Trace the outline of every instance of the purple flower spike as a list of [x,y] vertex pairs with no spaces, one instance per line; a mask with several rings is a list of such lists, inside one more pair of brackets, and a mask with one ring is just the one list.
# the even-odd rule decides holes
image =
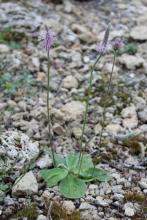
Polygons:
[[45,26],[46,30],[43,34],[42,32],[40,39],[42,43],[43,48],[47,50],[45,51],[48,51],[49,53],[50,48],[51,48],[54,42],[55,35],[47,26],[46,28]]
[[112,46],[113,50],[118,51],[116,50],[120,50],[124,45],[124,42],[121,40],[123,39],[117,38],[113,41],[112,42]]
[[110,26],[109,24],[105,32],[104,37],[101,43],[100,44],[99,46],[98,44],[97,50],[100,54],[104,55],[106,53],[110,50],[111,50],[111,45],[109,41],[109,34],[110,30]]

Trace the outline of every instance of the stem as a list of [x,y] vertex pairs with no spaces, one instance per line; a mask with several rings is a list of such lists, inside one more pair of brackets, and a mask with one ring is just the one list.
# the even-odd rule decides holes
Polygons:
[[[106,114],[106,106],[107,108],[106,103],[108,102],[104,102],[104,106],[102,120],[102,127],[100,135],[99,143],[98,146],[101,147],[102,143],[102,138],[105,126]],[[112,81],[112,79],[114,68],[116,57],[116,53],[114,50],[113,62],[112,69],[110,74],[110,78],[108,84],[108,88],[106,93],[105,96],[107,99],[108,95],[109,95]],[[97,165],[94,165],[93,172],[92,176],[93,176],[95,167]],[[110,94],[111,96],[112,94],[112,93]]]
[[54,148],[53,150],[52,140],[51,125],[50,109],[49,104],[50,104],[49,101],[50,83],[50,60],[49,55],[49,51],[48,49],[47,55],[48,65],[47,80],[47,113],[48,125],[49,139],[49,143],[51,146],[51,150],[53,161],[54,166],[56,165],[55,161]]
[[86,102],[86,105],[84,115],[84,119],[83,123],[82,132],[80,143],[80,150],[79,163],[80,161],[79,170],[79,174],[80,172],[83,158],[83,150],[84,152],[83,145],[83,140],[85,131],[85,127],[87,122],[88,111],[89,105],[89,101],[91,93],[92,85],[93,76],[93,72],[97,63],[98,63],[102,55],[100,54],[97,58],[95,62],[92,67],[90,74],[89,82],[88,91]]

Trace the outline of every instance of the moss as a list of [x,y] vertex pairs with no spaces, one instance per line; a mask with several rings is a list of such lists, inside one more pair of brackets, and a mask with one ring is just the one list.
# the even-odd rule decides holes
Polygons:
[[138,193],[135,191],[133,192],[128,192],[124,194],[125,202],[129,201],[133,202],[137,202],[142,203],[146,201],[146,198],[144,194],[142,193]]
[[26,217],[30,220],[35,220],[37,218],[38,214],[36,207],[36,204],[33,203],[29,205],[20,210],[19,209],[15,215],[15,218],[22,218]]
[[146,142],[143,137],[142,137],[138,135],[136,136],[130,137],[123,141],[123,144],[130,148],[131,153],[137,155],[141,153],[142,152],[142,148],[140,144],[142,142],[146,144]]
[[57,202],[53,202],[51,208],[51,215],[52,219],[57,220],[63,219],[66,220],[80,220],[80,212],[78,211],[74,211],[73,213],[69,214],[67,214],[66,210],[58,203]]

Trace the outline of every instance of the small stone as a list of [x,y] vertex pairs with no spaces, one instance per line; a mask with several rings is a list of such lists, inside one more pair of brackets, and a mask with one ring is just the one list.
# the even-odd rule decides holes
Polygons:
[[68,103],[63,106],[61,110],[65,113],[66,117],[68,120],[71,119],[76,120],[80,118],[83,114],[85,109],[85,107],[83,103],[79,101],[72,101]]
[[137,127],[138,123],[138,120],[136,110],[134,105],[127,107],[126,108],[122,110],[121,114],[123,118],[126,118],[124,119],[123,120],[123,126],[126,128],[133,128]]
[[73,88],[77,88],[78,86],[78,82],[76,78],[74,76],[70,75],[66,77],[65,77],[63,81],[63,87],[69,89]]
[[8,53],[10,50],[8,46],[4,44],[0,44],[0,53]]
[[130,37],[135,40],[138,40],[143,41],[147,40],[147,27],[145,24],[144,26],[138,25],[140,26],[135,26],[132,30],[130,34]]
[[138,112],[138,115],[142,122],[146,123],[147,121],[147,107],[145,107],[143,111]]
[[74,212],[75,208],[75,206],[73,202],[69,200],[70,201],[64,201],[63,204],[63,208],[66,210],[67,214],[72,214],[70,213]]
[[106,200],[102,200],[104,199],[100,196],[97,196],[96,199],[97,204],[101,206],[105,207],[109,206],[109,204]]
[[143,178],[139,181],[140,188],[141,187],[143,189],[147,189],[147,179]]
[[73,127],[72,130],[73,135],[77,138],[80,138],[82,134],[82,129],[79,127]]
[[55,123],[53,127],[53,131],[58,135],[64,135],[65,134],[65,130],[62,126],[57,123]]
[[112,134],[115,135],[123,130],[123,128],[118,124],[110,124],[106,126],[106,130],[107,132]]
[[37,220],[47,220],[47,217],[43,215],[39,215],[37,218]]
[[135,210],[133,204],[130,202],[129,202],[124,205],[125,215],[131,217],[135,215]]
[[138,67],[143,66],[144,62],[144,59],[139,56],[140,55],[132,56],[134,55],[123,54],[119,59],[120,63],[125,65],[128,69],[133,70],[137,68],[135,67]]
[[4,201],[5,205],[9,206],[10,205],[14,205],[14,200],[9,196],[8,196],[4,198]]
[[88,204],[90,203],[82,202],[79,208],[79,210],[82,210],[80,211],[85,210],[90,210],[88,209],[92,210],[97,208],[96,207],[92,205]]
[[117,193],[115,193],[113,199],[117,200],[118,201],[123,202],[124,198],[125,197],[121,194]]
[[36,166],[40,168],[40,169],[52,167],[53,163],[51,158],[48,158],[50,157],[46,154],[47,155],[43,155],[36,163]]
[[18,178],[14,184],[14,185],[12,189],[12,194],[17,196],[20,195],[27,195],[25,196],[32,195],[38,193],[38,184],[36,179],[32,171],[30,171],[24,175],[20,180]]

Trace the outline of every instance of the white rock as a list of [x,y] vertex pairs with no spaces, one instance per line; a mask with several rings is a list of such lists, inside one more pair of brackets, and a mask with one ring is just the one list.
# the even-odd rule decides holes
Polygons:
[[78,82],[76,78],[74,76],[70,75],[66,77],[65,77],[63,81],[63,87],[69,89],[73,88],[77,88],[78,86]]
[[142,41],[147,40],[147,26],[146,25],[142,26],[140,25],[135,27],[134,27],[131,32],[130,35],[134,40],[138,40]]
[[10,50],[8,46],[4,44],[0,44],[0,53],[8,53]]
[[14,184],[13,188],[12,189],[12,194],[17,196],[18,195],[32,195],[38,193],[38,184],[36,179],[32,171],[30,171],[24,175],[20,180],[18,178]]
[[147,179],[143,178],[139,181],[140,188],[141,187],[143,189],[147,189]]
[[75,206],[73,202],[69,200],[70,201],[64,201],[63,204],[63,208],[67,210],[65,211],[69,214],[70,214],[75,210]]
[[123,120],[123,126],[126,128],[135,128],[138,124],[138,120],[136,110],[134,105],[127,107],[122,110],[121,114],[124,119]]
[[107,132],[112,134],[115,135],[123,130],[123,128],[118,124],[110,124],[106,126],[106,130]]
[[146,102],[142,97],[138,96],[134,96],[133,98],[133,102],[136,108],[136,110],[140,110],[144,109],[145,105],[146,107]]
[[128,69],[133,70],[137,68],[135,67],[139,67],[143,65],[144,63],[144,59],[139,56],[140,55],[132,56],[134,55],[123,54],[119,59],[119,61],[120,63],[125,65]]
[[133,204],[130,202],[129,202],[124,205],[125,215],[130,217],[135,215],[135,210]]
[[65,134],[65,130],[62,126],[57,123],[55,123],[53,127],[53,131],[57,134],[60,135],[64,135]]
[[142,122],[146,123],[147,121],[147,107],[145,107],[143,111],[138,112],[138,115]]
[[90,205],[90,204],[86,202],[82,202],[79,208],[79,210],[86,210],[90,209],[91,210],[96,209],[96,207],[92,205]]
[[39,167],[41,169],[49,167],[51,167],[53,163],[52,164],[52,159],[50,158],[49,157],[47,154],[43,156],[36,162],[37,167]]
[[83,103],[79,101],[72,101],[68,103],[63,106],[61,110],[65,113],[66,117],[68,120],[71,119],[75,120],[80,118],[83,114],[85,109],[85,107]]
[[39,215],[37,218],[37,220],[47,220],[47,217],[43,215]]
[[105,207],[109,206],[109,204],[106,200],[102,200],[104,199],[100,196],[97,196],[96,199],[97,204],[101,206]]
[[82,134],[82,129],[79,127],[73,127],[72,130],[73,135],[77,138],[80,138]]

